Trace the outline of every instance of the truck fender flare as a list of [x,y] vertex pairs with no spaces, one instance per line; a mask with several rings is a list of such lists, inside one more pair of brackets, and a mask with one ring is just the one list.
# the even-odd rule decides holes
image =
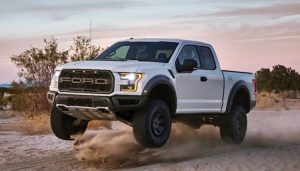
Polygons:
[[[232,88],[230,94],[229,93],[226,109],[226,113],[230,113],[232,105],[233,105],[234,98],[238,91],[242,89],[246,91],[248,95],[249,98],[250,98],[250,93],[248,89],[247,84],[246,82],[241,80],[241,81],[236,82]],[[250,102],[250,99],[249,100],[248,98],[249,102]],[[246,109],[245,109],[246,111],[248,110]]]
[[155,76],[148,81],[144,88],[142,92],[142,95],[148,96],[151,92],[152,89],[156,86],[161,84],[166,85],[171,89],[173,94],[174,94],[174,100],[173,98],[175,105],[175,109],[174,113],[176,111],[177,105],[177,96],[175,88],[171,80],[171,79],[166,76],[162,75],[159,75]]

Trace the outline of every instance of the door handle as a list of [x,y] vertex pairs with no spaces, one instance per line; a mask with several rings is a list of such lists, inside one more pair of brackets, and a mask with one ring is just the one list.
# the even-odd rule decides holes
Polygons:
[[201,76],[200,78],[201,82],[206,82],[207,81],[207,77],[205,76]]

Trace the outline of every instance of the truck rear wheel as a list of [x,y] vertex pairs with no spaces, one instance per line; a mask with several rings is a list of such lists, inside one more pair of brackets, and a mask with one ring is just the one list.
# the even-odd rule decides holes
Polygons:
[[150,99],[146,107],[136,112],[135,113],[133,117],[133,132],[136,139],[139,143],[146,147],[159,147],[164,145],[168,139],[170,134],[172,121],[171,123],[171,117],[169,109],[167,105],[164,101],[156,99]]
[[230,113],[225,116],[224,117],[220,126],[220,135],[223,141],[227,143],[234,144],[241,144],[244,139],[246,134],[247,126],[247,118],[245,110],[242,106],[233,106],[233,107]]
[[51,112],[50,123],[51,121],[51,127],[54,134],[59,138],[65,140],[72,140],[71,135],[79,134],[83,134],[85,131],[87,127],[88,123],[88,121],[82,120],[78,120],[78,119],[63,113],[64,112],[59,111],[55,105],[54,105]]

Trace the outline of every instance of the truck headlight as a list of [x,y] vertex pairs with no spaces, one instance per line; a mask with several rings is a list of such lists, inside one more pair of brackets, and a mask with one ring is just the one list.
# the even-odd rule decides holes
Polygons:
[[123,85],[120,85],[120,90],[123,91],[129,91],[133,92],[137,90],[137,85],[139,81],[142,77],[142,74],[140,73],[119,73],[120,75],[120,79],[122,80],[126,80],[128,81],[127,84]]
[[51,82],[50,87],[53,88],[58,88],[58,86],[59,76],[61,71],[56,70],[51,80]]

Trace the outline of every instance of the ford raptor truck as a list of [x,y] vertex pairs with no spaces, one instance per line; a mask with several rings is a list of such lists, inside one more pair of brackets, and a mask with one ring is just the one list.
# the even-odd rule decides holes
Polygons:
[[135,139],[142,145],[146,147],[159,147],[165,144],[170,134],[172,122],[182,122],[196,129],[205,123],[220,127],[220,138],[227,143],[240,144],[244,139],[247,128],[247,115],[255,105],[255,78],[253,73],[221,70],[214,48],[209,44],[197,41],[172,39],[128,39],[114,44],[92,60],[73,62],[60,66],[55,69],[47,97],[52,106],[51,117],[51,126],[54,134],[60,139],[71,140],[73,134],[83,134],[90,120],[101,120],[120,121],[132,126]]

